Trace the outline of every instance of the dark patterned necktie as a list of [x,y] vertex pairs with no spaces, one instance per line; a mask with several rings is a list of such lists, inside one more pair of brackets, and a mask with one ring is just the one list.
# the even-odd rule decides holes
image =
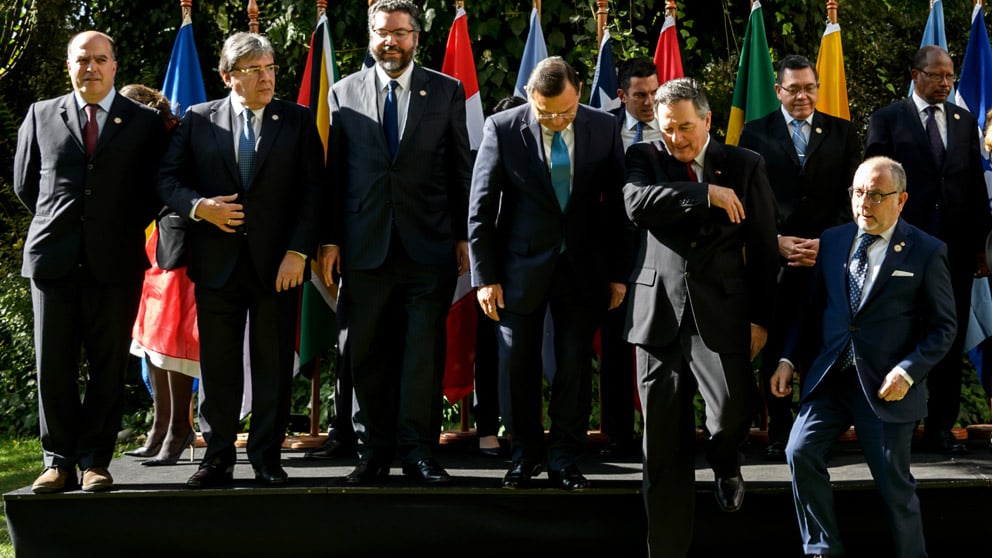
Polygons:
[[[859,244],[848,265],[847,284],[849,306],[852,316],[856,313],[861,304],[865,280],[867,275],[868,261],[867,252],[869,248],[881,236],[864,233],[861,237]],[[841,358],[842,367],[846,368],[854,364],[854,353],[853,342],[849,342]]]
[[398,103],[396,93],[396,89],[399,83],[395,80],[391,80],[388,84],[388,89],[384,107],[383,120],[383,124],[388,146],[392,157],[395,157],[398,150],[399,141],[398,120]]
[[253,114],[250,109],[245,108],[243,113],[244,119],[244,124],[242,132],[239,136],[238,149],[238,165],[243,187],[247,190],[251,176],[255,155],[255,138],[254,129],[252,124]]
[[924,110],[927,112],[926,125],[926,130],[933,155],[938,167],[942,167],[945,153],[945,147],[939,132],[938,126],[936,122],[935,115],[938,109],[936,106],[929,106]]
[[643,133],[645,125],[642,121],[638,121],[635,126],[635,133],[633,139],[633,143],[640,143],[643,139]]
[[85,109],[87,116],[87,122],[84,126],[83,130],[84,144],[88,156],[92,157],[96,146],[99,134],[99,127],[96,117],[99,106],[95,104],[86,104]]

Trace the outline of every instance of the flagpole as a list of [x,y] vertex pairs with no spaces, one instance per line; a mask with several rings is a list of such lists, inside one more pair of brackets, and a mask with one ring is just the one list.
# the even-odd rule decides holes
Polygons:
[[[320,436],[320,410],[321,406],[320,393],[322,360],[321,355],[318,351],[314,356],[311,366],[311,372],[310,429],[309,431],[310,443],[307,447],[315,447],[320,444],[327,438]],[[316,0],[316,20],[318,24],[326,12],[327,0]],[[301,299],[303,290],[301,287]]]
[[[463,436],[473,437],[470,432],[471,432],[470,410],[471,406],[471,393],[463,397],[459,403],[459,408],[460,428],[459,435],[465,437]],[[464,9],[465,0],[457,0],[454,4],[456,17],[459,9]]]
[[317,14],[317,21],[319,22],[321,18],[325,15],[326,11],[327,1],[325,0],[316,0]]
[[830,24],[837,24],[838,19],[837,21],[838,4],[836,0],[828,0],[826,4],[827,14],[827,18]]
[[541,11],[541,1],[539,0],[535,0],[533,4],[537,11],[538,16],[540,19]]
[[665,10],[666,16],[671,16],[674,20],[676,16],[677,6],[675,0],[667,0],[666,3]]
[[597,30],[598,28],[597,36],[597,52],[601,44],[604,34],[604,30],[607,24],[607,18],[609,10],[608,5],[608,0],[597,0]]
[[259,9],[256,0],[249,0],[247,9],[247,13],[249,20],[249,31],[252,33],[258,33],[259,29],[258,17]]

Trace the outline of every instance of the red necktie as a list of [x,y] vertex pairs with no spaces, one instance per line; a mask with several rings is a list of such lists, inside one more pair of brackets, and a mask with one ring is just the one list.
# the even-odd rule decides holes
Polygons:
[[87,114],[88,120],[83,129],[84,143],[88,156],[92,156],[96,146],[99,133],[98,123],[96,117],[98,105],[94,104],[86,104],[85,109]]
[[685,162],[688,175],[691,181],[698,182],[698,178],[692,166],[692,162]]

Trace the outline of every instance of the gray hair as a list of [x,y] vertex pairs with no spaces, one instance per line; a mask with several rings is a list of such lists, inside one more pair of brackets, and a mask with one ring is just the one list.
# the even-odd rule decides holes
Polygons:
[[369,7],[368,12],[368,30],[371,37],[373,30],[373,20],[376,13],[381,12],[391,13],[399,11],[409,14],[411,26],[414,31],[419,33],[421,29],[420,21],[421,13],[417,5],[409,0],[378,0]]
[[228,38],[223,45],[217,70],[228,75],[234,69],[240,59],[245,57],[254,58],[268,54],[274,57],[274,50],[270,41],[265,37],[259,34],[244,32],[238,32]]
[[898,162],[888,157],[882,156],[875,156],[865,160],[857,169],[856,175],[864,171],[875,168],[882,170],[887,170],[892,182],[893,186],[897,192],[905,192],[907,185],[907,179],[905,171],[902,165]]
[[696,113],[700,118],[705,119],[706,115],[710,112],[710,107],[706,96],[701,85],[694,78],[678,78],[667,81],[660,86],[655,95],[655,105],[669,105],[681,101],[688,100],[692,101]]

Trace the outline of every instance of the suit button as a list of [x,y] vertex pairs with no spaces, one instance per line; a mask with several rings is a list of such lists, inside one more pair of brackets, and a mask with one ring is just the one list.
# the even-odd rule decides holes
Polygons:
[[92,170],[94,166],[92,165],[94,164],[90,163],[88,164],[87,165],[87,170]]
[[92,190],[88,188],[87,187],[84,191],[85,195],[88,196],[92,195]]
[[692,243],[691,241],[690,247],[693,248],[697,247],[697,244],[694,240]]
[[857,329],[853,324],[849,326],[849,330],[850,332],[854,332],[858,330]]

